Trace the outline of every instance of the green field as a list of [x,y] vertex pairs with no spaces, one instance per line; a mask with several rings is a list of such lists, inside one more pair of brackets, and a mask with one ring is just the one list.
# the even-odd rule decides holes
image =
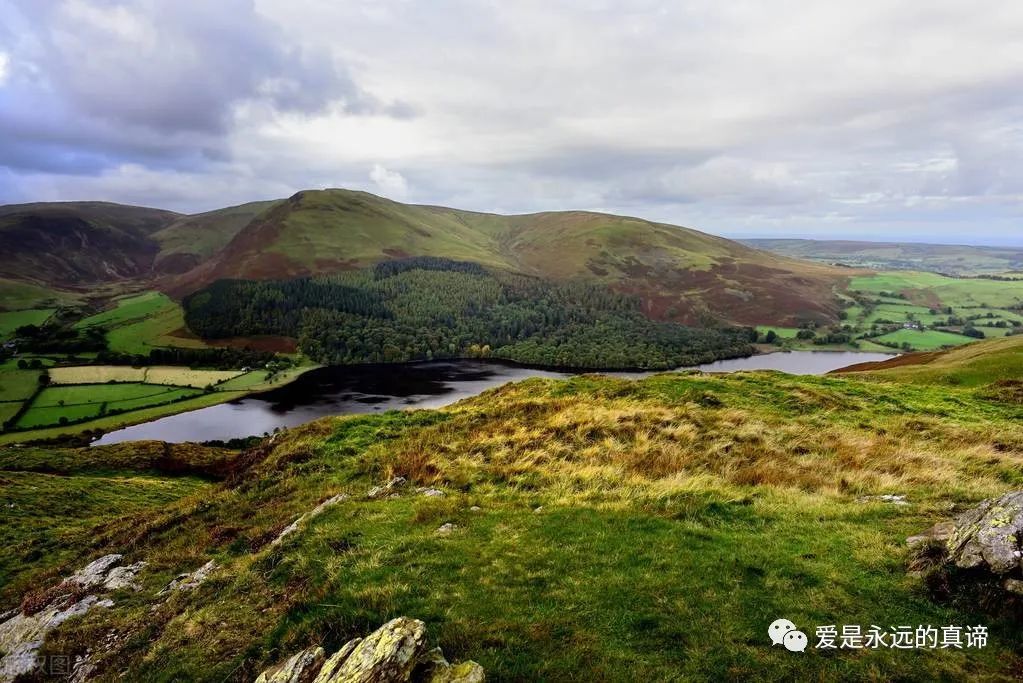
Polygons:
[[103,412],[126,411],[169,403],[198,395],[203,392],[197,389],[137,383],[50,386],[42,390],[16,424],[19,429],[28,429],[60,424],[63,417],[68,424],[100,416]]
[[901,346],[902,344],[907,343],[915,350],[927,351],[966,344],[977,340],[961,335],[934,330],[926,330],[922,331],[916,330],[904,329],[877,337],[878,341]]
[[1007,308],[1023,304],[1023,280],[1010,282],[981,279],[956,279],[932,273],[908,272],[888,272],[869,276],[853,277],[847,289],[878,295],[881,291],[905,293],[910,302],[928,306],[934,303],[957,308]]
[[5,401],[0,403],[0,427],[15,415],[17,414],[21,407],[23,402],[17,401]]
[[13,311],[41,308],[49,308],[62,305],[72,305],[78,303],[80,299],[78,295],[24,282],[0,278],[0,310]]
[[107,337],[109,349],[116,352],[145,355],[153,348],[174,346],[192,348],[202,348],[206,346],[202,341],[188,336],[171,336],[174,332],[185,329],[183,314],[179,305],[162,293],[152,291],[119,299],[115,308],[87,317],[75,325],[79,328],[101,326],[107,329]]
[[33,396],[39,385],[40,370],[23,370],[5,367],[0,372],[0,400],[6,401],[26,399]]
[[48,309],[31,309],[14,311],[0,312],[0,339],[10,336],[17,328],[28,325],[41,325],[51,316],[55,309],[50,308]]

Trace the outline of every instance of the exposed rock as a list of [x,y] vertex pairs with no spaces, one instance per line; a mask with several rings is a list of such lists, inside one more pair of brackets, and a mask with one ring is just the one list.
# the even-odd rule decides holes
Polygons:
[[985,568],[997,575],[1005,575],[1015,570],[1023,569],[1023,546],[1020,534],[1023,529],[1023,491],[1015,491],[996,499],[985,500],[980,505],[958,517],[955,524],[955,530],[949,539],[947,545],[951,560],[960,568]]
[[84,588],[91,588],[103,584],[107,579],[108,570],[119,562],[124,557],[119,554],[108,554],[90,563],[70,576],[66,581],[70,583],[74,583]]
[[[70,618],[83,615],[93,608],[113,606],[113,602],[98,595],[84,593],[117,590],[128,588],[139,590],[134,578],[147,563],[141,561],[127,566],[116,566],[123,556],[119,554],[108,554],[92,562],[49,589],[30,594],[23,603],[24,612],[7,613],[0,623],[0,683],[5,683],[35,667],[37,653],[48,633]],[[91,670],[91,662],[84,662],[80,668],[87,670],[79,676],[86,676]],[[24,606],[31,602],[31,609]]]
[[455,525],[449,522],[442,525],[436,530],[436,534],[444,536],[449,535],[455,531],[456,527]]
[[338,494],[320,503],[312,510],[303,514],[279,533],[277,537],[270,543],[271,547],[279,545],[289,535],[298,530],[303,525],[329,508],[349,498],[346,494]]
[[1004,582],[1003,586],[1006,591],[1018,595],[1023,595],[1023,580],[1009,578]]
[[362,638],[356,638],[349,641],[325,662],[316,677],[313,683],[330,683],[338,680],[336,676],[342,665],[358,644],[362,643]]
[[542,512],[543,510],[543,506],[538,506],[532,511],[537,514],[538,514]]
[[478,512],[482,510],[481,506],[474,505],[469,508],[470,511],[474,512]]
[[314,647],[300,652],[294,655],[287,660],[263,672],[256,678],[255,683],[310,683],[316,675],[323,663],[325,654],[322,647]]
[[879,495],[874,495],[862,496],[856,499],[857,503],[882,502],[897,505],[909,505],[909,503],[906,499],[906,495],[886,494]]
[[51,606],[30,616],[19,613],[0,624],[0,653],[4,654],[0,660],[0,681],[4,682],[11,681],[19,675],[32,671],[36,664],[37,653],[48,633],[72,617],[83,615],[95,607],[112,607],[113,602],[95,595],[90,595],[67,606]]
[[447,661],[440,648],[433,648],[423,659],[417,672],[416,678],[427,683],[483,683],[485,679],[485,674],[482,666],[472,660],[453,665]]
[[943,521],[937,523],[929,529],[917,535],[911,536],[906,539],[907,545],[911,548],[919,546],[929,542],[936,542],[945,543],[951,536],[955,528],[955,523],[951,521]]
[[462,663],[436,669],[431,674],[429,678],[427,679],[428,683],[484,683],[485,679],[485,673],[483,667],[474,661],[467,661]]
[[186,591],[193,590],[203,583],[218,566],[215,561],[211,560],[194,571],[180,574],[174,579],[163,589],[157,595],[162,595],[175,590],[182,591]]
[[416,665],[425,652],[426,628],[422,621],[405,617],[399,617],[390,621],[357,644],[332,677],[326,680],[330,683],[386,683],[408,681]]
[[417,490],[424,496],[429,497],[442,497],[446,494],[441,490],[432,487]]
[[146,566],[146,562],[142,561],[130,565],[112,568],[108,573],[103,583],[103,587],[109,590],[117,590],[129,588],[137,591],[141,588],[134,580],[136,575]]
[[479,664],[469,661],[458,664],[449,663],[439,648],[426,652],[426,627],[422,621],[405,617],[399,617],[388,622],[365,638],[353,639],[324,661],[322,648],[312,648],[297,654],[285,662],[267,670],[256,679],[256,683],[404,683],[411,681],[434,683],[483,683],[485,675]]
[[380,486],[376,486],[370,489],[367,494],[367,498],[373,499],[382,497],[387,494],[391,493],[395,489],[405,484],[407,480],[403,477],[397,475],[385,484]]

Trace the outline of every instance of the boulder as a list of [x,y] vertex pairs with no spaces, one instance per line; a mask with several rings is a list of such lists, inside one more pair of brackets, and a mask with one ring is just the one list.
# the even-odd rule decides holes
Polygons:
[[483,668],[477,663],[470,661],[454,664],[448,662],[440,649],[426,650],[426,626],[422,621],[405,617],[399,617],[388,622],[367,637],[353,639],[328,658],[324,659],[322,648],[311,648],[264,672],[256,679],[256,683],[405,683],[411,681],[418,683],[483,683],[485,676]]
[[334,681],[338,681],[337,675],[341,667],[358,644],[362,643],[362,638],[356,638],[349,641],[339,650],[324,663],[313,683],[330,683]]
[[1004,576],[1023,569],[1023,546],[1021,542],[1023,527],[1023,490],[1006,494],[999,498],[986,500],[976,507],[959,516],[955,523],[955,529],[947,543],[950,560],[963,569],[979,568],[986,569],[998,576]]
[[407,681],[416,665],[425,652],[426,638],[426,626],[422,621],[405,617],[399,617],[390,621],[357,644],[329,681],[333,683],[395,683]]
[[263,672],[256,678],[255,683],[310,683],[316,675],[324,661],[325,654],[322,647],[314,647],[302,651],[294,655],[285,661]]

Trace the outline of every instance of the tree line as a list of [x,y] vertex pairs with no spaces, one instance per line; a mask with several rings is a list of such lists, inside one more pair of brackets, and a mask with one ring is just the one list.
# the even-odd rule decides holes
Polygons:
[[386,262],[370,269],[323,277],[278,281],[220,280],[183,301],[187,326],[204,338],[273,334],[297,337],[301,350],[318,363],[340,364],[405,361],[484,356],[542,365],[609,369],[620,368],[662,369],[751,354],[755,332],[746,328],[693,328],[674,323],[650,321],[641,312],[639,299],[600,286],[558,282],[488,270],[477,264],[437,258],[419,258]]

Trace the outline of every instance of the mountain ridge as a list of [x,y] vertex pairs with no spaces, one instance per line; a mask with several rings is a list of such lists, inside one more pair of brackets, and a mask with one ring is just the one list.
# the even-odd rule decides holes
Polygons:
[[[370,266],[380,261],[421,256],[435,256],[475,262],[491,268],[552,279],[594,282],[641,298],[646,316],[692,324],[715,322],[788,325],[836,320],[840,309],[835,293],[850,271],[776,255],[689,228],[634,217],[575,210],[505,215],[430,205],[404,204],[358,190],[303,190],[286,199],[254,202],[192,215],[103,203],[37,204],[0,207],[0,241],[6,233],[11,263],[24,259],[35,267],[0,269],[0,276],[62,288],[109,282],[145,281],[179,299],[219,279],[283,279],[331,274]],[[66,246],[58,259],[33,257],[33,232],[49,230],[35,218],[56,213],[73,222],[80,242],[104,238],[100,251],[78,253]],[[107,265],[109,255],[118,255],[117,235],[123,233],[129,252],[115,268]],[[122,214],[123,230],[106,216],[114,209]],[[77,207],[83,216],[66,216]]]

